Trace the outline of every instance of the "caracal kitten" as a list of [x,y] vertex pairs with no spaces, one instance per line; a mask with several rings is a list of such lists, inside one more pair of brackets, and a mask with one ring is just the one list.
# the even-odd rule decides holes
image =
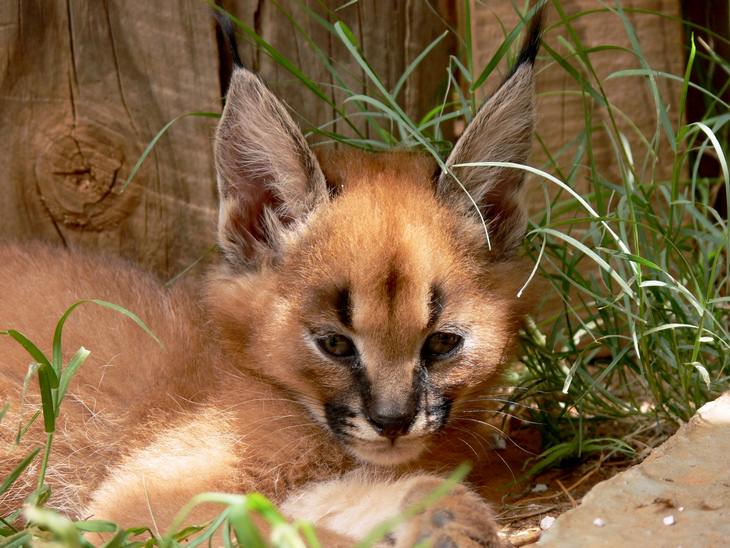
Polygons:
[[[383,543],[406,547],[425,539],[437,546],[500,546],[492,511],[477,493],[490,478],[491,465],[484,414],[487,396],[508,361],[527,304],[516,296],[526,274],[515,254],[525,230],[526,218],[521,200],[522,169],[458,165],[478,161],[526,162],[533,130],[533,64],[539,42],[539,19],[536,15],[512,73],[478,112],[455,146],[442,172],[428,156],[412,153],[371,154],[342,150],[314,154],[286,109],[256,75],[239,66],[234,71],[214,144],[220,199],[218,238],[222,258],[201,290],[181,285],[166,291],[156,279],[121,260],[53,249],[39,244],[0,245],[0,327],[17,329],[48,351],[55,323],[66,307],[81,297],[115,302],[139,314],[163,342],[162,347],[119,314],[89,305],[73,313],[64,332],[64,349],[90,348],[92,355],[74,377],[57,426],[47,479],[53,493],[47,504],[76,519],[107,519],[126,527],[150,524],[162,533],[180,508],[197,492],[264,492],[290,517],[314,521],[324,545],[350,545],[378,523],[397,514],[435,488],[458,462],[472,461],[471,487],[462,484],[424,513],[397,527]],[[39,408],[39,395],[31,388],[21,402],[21,389],[30,358],[10,337],[0,337],[0,395],[11,406],[0,426],[0,478],[4,478],[31,449],[44,443],[42,420],[37,420],[18,448],[15,444],[18,423]],[[38,472],[37,460],[0,500],[0,516],[7,516],[33,488]],[[190,519],[197,524],[216,515],[220,508],[202,507]]]

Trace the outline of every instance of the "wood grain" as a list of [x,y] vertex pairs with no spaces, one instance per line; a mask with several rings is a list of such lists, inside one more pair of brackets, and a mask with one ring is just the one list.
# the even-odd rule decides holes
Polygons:
[[[99,249],[128,258],[168,278],[198,259],[213,242],[217,207],[212,151],[213,119],[188,118],[179,121],[161,138],[131,185],[122,193],[123,183],[148,142],[171,119],[190,111],[220,111],[222,83],[229,69],[205,1],[147,2],[140,0],[25,0],[0,3],[0,133],[5,139],[0,151],[0,238],[40,238],[72,247]],[[449,2],[363,0],[338,11],[343,1],[276,2],[272,0],[228,0],[221,2],[323,86],[338,105],[345,99],[334,79],[308,41],[315,43],[357,93],[373,90],[344,47],[310,15],[310,9],[330,24],[341,17],[354,32],[368,59],[389,88],[421,50],[448,27]],[[304,127],[310,129],[334,120],[335,112],[257,48],[243,42],[243,57],[289,104]],[[400,97],[409,115],[421,117],[441,91],[447,59],[454,46],[447,38],[405,85]],[[340,120],[330,129],[355,135]],[[369,133],[361,122],[355,125],[365,137]]]
[[177,124],[162,138],[127,191],[121,192],[122,184],[147,143],[165,123],[183,112],[221,109],[214,30],[206,6],[194,0],[160,3],[137,1],[25,1],[0,5],[0,132],[5,138],[0,153],[2,199],[0,203],[0,233],[5,237],[36,237],[68,245],[96,248],[127,257],[168,277],[196,258],[212,240],[216,202],[210,143],[214,121],[207,119],[187,119]]
[[[422,0],[362,0],[350,5],[342,0],[303,0],[299,2],[278,2],[271,0],[224,0],[221,4],[242,20],[325,89],[334,103],[348,113],[356,112],[354,105],[343,103],[347,95],[338,88],[345,85],[355,93],[376,94],[374,87],[341,42],[310,14],[315,14],[329,25],[340,19],[352,30],[364,56],[388,89],[392,89],[406,68],[428,44],[454,24],[455,14],[451,2],[444,0],[426,2]],[[306,130],[337,119],[337,115],[333,108],[317,98],[289,73],[270,58],[249,46],[244,52],[244,61],[260,73],[277,94],[284,97]],[[448,58],[455,50],[455,40],[451,34],[445,38],[410,77],[398,97],[407,114],[417,120],[442,99],[445,88]],[[363,138],[374,138],[362,120],[353,118],[356,131],[340,120],[326,128],[351,137],[357,136],[357,130]],[[335,78],[322,61],[321,55],[327,56],[342,81]],[[319,46],[320,54],[316,53],[309,44],[310,40]]]

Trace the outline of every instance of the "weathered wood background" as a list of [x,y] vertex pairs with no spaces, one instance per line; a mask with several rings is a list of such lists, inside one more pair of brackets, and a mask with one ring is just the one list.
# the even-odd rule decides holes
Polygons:
[[[209,6],[200,0],[150,2],[143,0],[25,0],[0,2],[0,204],[0,238],[41,238],[67,245],[103,249],[132,259],[168,278],[200,257],[213,242],[217,199],[212,154],[213,119],[189,117],[178,122],[158,143],[130,186],[122,193],[122,186],[146,145],[164,124],[187,111],[220,111],[227,55],[217,37]],[[353,30],[373,66],[391,86],[414,57],[452,22],[448,2],[364,0],[334,12],[344,1],[281,2],[340,68],[350,72],[352,89],[366,91],[365,78],[347,53],[306,13],[309,9],[328,19],[341,18]],[[265,38],[338,98],[332,79],[274,0],[226,0],[222,5]],[[244,62],[259,72],[299,115],[304,127],[333,120],[333,111],[260,52],[242,42]],[[440,81],[430,77],[424,65],[405,86],[402,96],[407,111],[416,114],[432,103]],[[443,68],[455,45],[445,39],[430,62]]]
[[[150,139],[170,120],[189,111],[220,111],[223,88],[230,66],[206,3],[200,0],[147,2],[142,0],[21,0],[0,3],[0,238],[41,238],[67,245],[101,249],[128,257],[168,279],[196,260],[213,243],[217,200],[212,155],[213,119],[188,117],[181,120],[161,139],[125,193],[120,188]],[[461,2],[446,0],[325,0],[224,0],[220,3],[328,89],[335,101],[343,99],[329,73],[305,41],[308,33],[356,90],[367,91],[367,79],[342,45],[309,15],[310,10],[331,22],[341,18],[354,31],[367,58],[390,87],[421,50],[446,29],[457,24]],[[663,10],[670,18],[632,16],[642,47],[656,69],[682,74],[682,30],[675,18],[679,13],[679,0],[627,0],[626,6]],[[542,70],[538,80],[540,119],[538,129],[550,147],[559,148],[583,122],[580,102],[564,90],[571,85],[560,70]],[[262,52],[242,40],[243,58],[288,102],[305,128],[335,120],[335,112]],[[448,58],[459,45],[449,36],[408,81],[400,97],[407,112],[417,118],[439,99]],[[510,0],[472,1],[477,68],[489,58],[517,17]],[[609,94],[648,136],[655,124],[643,81],[611,80]],[[596,14],[574,21],[587,45],[627,42],[626,36],[615,16]],[[628,56],[605,54],[596,59],[602,73],[639,66]],[[594,0],[565,0],[562,4],[568,14],[599,5]],[[557,27],[547,33],[547,42],[560,51]],[[662,91],[671,103],[672,88],[662,83]],[[338,121],[331,129],[347,132]],[[597,144],[597,150],[608,149],[608,142]]]
[[[561,9],[584,48],[597,48],[590,55],[591,62],[613,111],[614,120],[628,142],[639,172],[650,180],[670,180],[672,171],[673,154],[665,139],[660,140],[659,154],[644,164],[648,151],[646,144],[651,141],[657,125],[656,109],[646,78],[638,77],[608,78],[614,72],[630,68],[640,68],[621,18],[594,0],[561,0]],[[611,124],[608,111],[587,97],[576,80],[552,60],[548,54],[543,54],[537,65],[537,139],[534,144],[532,164],[550,169],[546,149],[551,153],[564,174],[568,174],[576,152],[576,142],[586,123],[586,100],[592,123],[591,144],[597,169],[610,180],[621,181],[617,156],[609,136]],[[680,6],[678,0],[622,0],[621,4],[637,35],[643,55],[654,70],[682,76],[684,69],[684,56]],[[484,65],[503,38],[502,30],[488,27],[488,20],[499,19],[506,28],[512,28],[520,21],[510,2],[487,2],[478,5],[473,32],[479,42],[480,63]],[[593,85],[597,86],[591,75],[560,39],[568,33],[558,12],[553,8],[547,12],[544,41]],[[668,108],[671,123],[676,129],[679,113],[680,83],[657,77],[659,91]],[[538,211],[546,206],[541,185],[529,183],[528,190],[533,210]],[[576,172],[572,184],[580,194],[589,192],[591,172]],[[548,194],[557,194],[558,188],[547,183]],[[601,49],[605,46],[615,46],[623,49]],[[486,32],[478,33],[476,27],[487,28]]]

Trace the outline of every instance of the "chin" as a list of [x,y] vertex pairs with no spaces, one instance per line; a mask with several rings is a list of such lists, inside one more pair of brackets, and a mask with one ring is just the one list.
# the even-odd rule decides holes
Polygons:
[[393,442],[387,440],[350,444],[346,447],[352,455],[362,462],[379,466],[391,467],[405,464],[418,458],[425,448],[424,442],[419,439],[398,438]]

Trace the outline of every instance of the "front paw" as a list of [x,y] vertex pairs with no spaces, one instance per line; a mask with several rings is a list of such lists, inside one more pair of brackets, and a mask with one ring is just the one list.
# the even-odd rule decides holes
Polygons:
[[[427,542],[432,548],[466,548],[475,547],[504,548],[505,544],[498,537],[496,524],[492,510],[479,496],[462,485],[458,485],[449,493],[423,512],[413,518],[403,526],[393,540],[396,547],[411,547],[419,543]],[[413,505],[435,489],[443,480],[435,478],[423,478],[409,493],[404,500],[404,509]]]

